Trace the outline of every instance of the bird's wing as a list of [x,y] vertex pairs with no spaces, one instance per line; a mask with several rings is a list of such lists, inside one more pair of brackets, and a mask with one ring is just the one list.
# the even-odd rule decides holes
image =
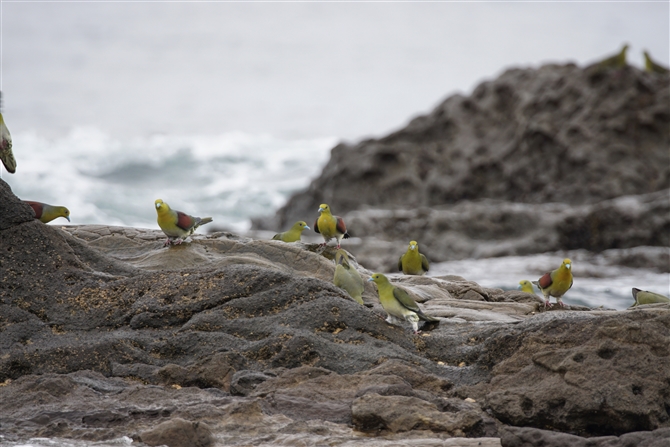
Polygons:
[[316,233],[320,233],[318,226],[318,217],[315,221],[314,226],[314,230]]
[[416,303],[406,291],[398,287],[394,287],[393,292],[394,297],[400,302],[400,304],[406,308],[415,312],[421,312],[420,309]]
[[275,234],[272,238],[272,240],[282,240],[282,233],[277,233],[279,234]]
[[24,201],[29,205],[30,205],[33,210],[35,214],[35,219],[40,219],[42,215],[43,211],[43,204],[39,202],[29,201]]
[[545,289],[551,286],[553,282],[553,280],[551,276],[551,273],[545,273],[537,282],[539,286],[541,289]]
[[186,231],[192,228],[196,223],[196,219],[180,211],[176,211],[177,215],[177,220],[176,225],[180,228]]
[[399,258],[398,263],[398,270],[401,271],[402,271],[402,262],[403,256],[402,254]]
[[421,259],[422,267],[424,271],[428,271],[429,269],[429,262],[425,255],[421,254]]
[[336,218],[336,229],[339,233],[344,234],[348,233],[347,232],[346,226],[343,219],[341,217],[337,216],[335,216]]

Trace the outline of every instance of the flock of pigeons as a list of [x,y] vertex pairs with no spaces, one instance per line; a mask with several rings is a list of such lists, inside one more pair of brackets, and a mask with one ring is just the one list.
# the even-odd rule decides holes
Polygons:
[[[340,248],[341,240],[349,237],[344,221],[341,217],[333,215],[328,204],[321,204],[318,210],[320,214],[314,225],[314,231],[322,235],[324,239],[323,248],[331,239],[336,239],[337,249],[335,258],[336,266],[333,281],[335,285],[343,289],[358,303],[363,304],[362,294],[365,282],[356,269],[351,267],[347,253]],[[367,280],[376,283],[380,302],[387,315],[387,322],[396,324],[400,321],[408,321],[412,326],[415,333],[419,333],[418,322],[437,323],[439,319],[425,314],[406,291],[391,284],[387,277],[381,273],[375,273]],[[158,224],[167,237],[164,246],[179,245],[200,226],[212,222],[212,217],[198,218],[173,209],[161,199],[156,199],[155,204]],[[522,280],[519,284],[522,291],[534,294],[533,283],[541,290],[545,301],[545,307],[551,307],[550,297],[555,297],[558,305],[564,307],[562,297],[573,286],[572,263],[571,259],[564,259],[560,267],[545,274],[536,281]],[[407,250],[398,260],[398,270],[407,275],[424,275],[429,269],[429,261],[419,250],[417,241],[411,241]],[[56,206],[34,201],[24,201],[33,209],[35,217],[45,224],[61,216],[70,221],[70,212],[65,206]],[[11,137],[0,112],[0,159],[9,173],[16,172],[16,161],[13,154]],[[669,298],[655,293],[633,288],[634,306],[653,303],[670,302]],[[310,227],[303,221],[298,221],[288,231],[276,234],[272,239],[287,242],[300,241],[302,232]],[[629,45],[624,45],[620,52],[593,65],[603,69],[626,67],[626,53]],[[648,53],[644,50],[645,71],[668,75],[669,70],[653,61]]]

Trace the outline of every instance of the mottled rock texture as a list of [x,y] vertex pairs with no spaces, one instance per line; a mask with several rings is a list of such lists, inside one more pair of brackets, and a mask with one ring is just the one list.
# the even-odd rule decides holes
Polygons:
[[[601,71],[569,64],[507,70],[499,78],[480,84],[469,96],[455,95],[448,98],[427,115],[416,117],[405,127],[382,138],[335,146],[328,164],[307,189],[294,195],[273,219],[257,219],[255,228],[277,230],[297,220],[312,220],[320,203],[328,203],[334,212],[344,217],[351,235],[364,239],[356,253],[368,263],[387,251],[384,242],[405,245],[411,240],[417,240],[433,261],[505,255],[516,255],[582,248],[597,251],[615,248],[670,245],[670,107],[670,77],[628,68]],[[375,265],[391,272],[391,265]]]

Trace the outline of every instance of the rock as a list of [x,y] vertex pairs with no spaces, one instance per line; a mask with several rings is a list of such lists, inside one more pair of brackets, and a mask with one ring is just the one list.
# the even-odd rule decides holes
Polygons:
[[374,393],[370,393],[358,398],[352,404],[352,418],[355,429],[366,432],[376,432],[389,431],[393,433],[414,430],[429,430],[437,432],[445,432],[454,436],[464,436],[478,424],[482,422],[481,416],[473,411],[464,411],[454,414],[440,412],[434,404],[413,397],[397,396],[384,396]]
[[[631,66],[605,75],[594,82],[587,69],[568,64],[508,70],[496,79],[480,84],[469,97],[454,94],[428,114],[413,119],[405,128],[377,140],[366,140],[355,145],[340,144],[332,150],[330,159],[319,178],[315,179],[307,191],[295,195],[277,214],[279,228],[301,216],[311,216],[319,203],[325,201],[342,216],[364,204],[377,208],[430,207],[471,199],[494,199],[532,203],[560,202],[574,204],[593,203],[625,195],[645,194],[670,187],[668,144],[670,140],[667,130],[670,117],[666,107],[670,91],[668,78],[654,76]],[[538,169],[539,164],[549,169]]]
[[156,446],[165,445],[169,447],[208,447],[213,445],[215,440],[208,425],[204,423],[187,421],[178,417],[160,424],[153,429],[145,431],[140,434],[140,441],[150,446]]
[[525,427],[504,427],[501,432],[501,441],[502,447],[533,447],[537,446],[554,447],[623,447],[631,446],[640,447],[664,447],[670,444],[670,428],[658,429],[653,431],[637,432],[628,433],[619,437],[611,436],[584,438],[570,434]]
[[32,222],[34,219],[34,213],[28,204],[23,202],[13,194],[9,185],[3,181],[0,180],[0,195],[4,198],[0,203],[0,231],[25,222]]

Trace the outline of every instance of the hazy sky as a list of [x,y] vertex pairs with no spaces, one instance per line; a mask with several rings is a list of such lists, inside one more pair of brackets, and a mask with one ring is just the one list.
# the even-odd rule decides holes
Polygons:
[[382,135],[405,124],[413,116],[427,112],[447,96],[457,92],[469,93],[481,80],[491,79],[510,67],[535,67],[548,62],[586,64],[617,51],[624,42],[630,43],[629,62],[641,67],[641,49],[647,49],[660,63],[669,64],[670,12],[669,2],[458,2],[368,2],[237,3],[161,2],[57,2],[35,3],[2,0],[1,68],[5,118],[12,133],[31,131],[47,136],[61,135],[78,126],[95,127],[119,139],[156,133],[179,134],[218,134],[233,131],[269,134],[288,139],[330,136],[352,140]]

